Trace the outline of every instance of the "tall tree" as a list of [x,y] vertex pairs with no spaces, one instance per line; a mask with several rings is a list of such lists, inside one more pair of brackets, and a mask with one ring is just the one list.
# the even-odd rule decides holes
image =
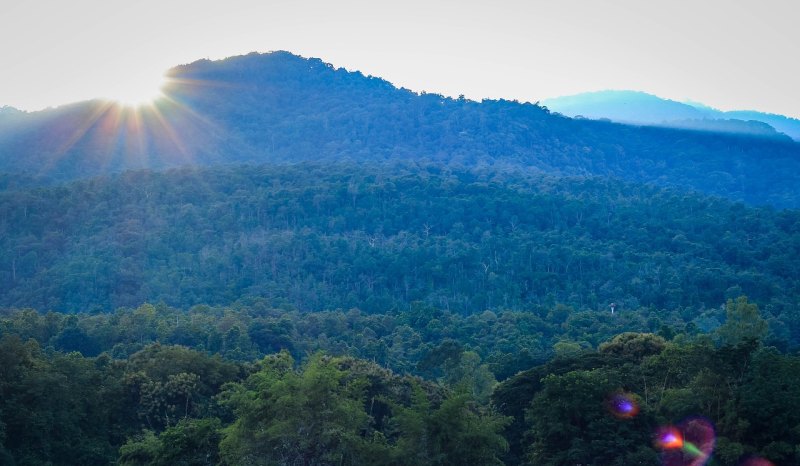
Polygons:
[[746,296],[741,296],[735,299],[729,299],[726,304],[726,322],[718,329],[717,334],[721,344],[733,346],[751,340],[760,341],[766,336],[768,328],[767,322],[761,317],[758,306],[753,303],[749,303]]

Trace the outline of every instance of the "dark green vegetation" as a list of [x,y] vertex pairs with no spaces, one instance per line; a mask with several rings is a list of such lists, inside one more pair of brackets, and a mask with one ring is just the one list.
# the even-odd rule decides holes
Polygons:
[[[33,338],[23,342],[18,336],[31,330],[45,343],[51,330],[59,333],[48,340],[63,348],[66,333],[91,323],[92,318],[50,314],[38,318],[28,311],[2,320],[0,346],[0,460],[11,465],[60,464],[91,465],[109,464],[118,457],[120,465],[241,464],[423,464],[497,464],[507,445],[501,433],[510,420],[493,412],[485,403],[488,394],[473,395],[470,376],[478,369],[465,365],[462,386],[449,388],[411,376],[398,376],[372,362],[345,357],[312,356],[297,368],[288,352],[275,353],[253,363],[235,363],[185,347],[148,344],[126,358],[111,358],[108,353],[92,358],[45,349]],[[140,322],[139,344],[174,323],[148,305],[104,325],[105,332],[131,334],[128,318]],[[252,333],[267,338],[263,318],[238,338],[231,338],[240,327],[232,327],[221,340],[224,350],[234,351]],[[183,334],[196,337],[204,336],[195,326]],[[362,337],[342,328],[341,339]]]
[[169,98],[138,113],[103,102],[90,102],[32,114],[9,114],[0,120],[0,171],[63,180],[136,168],[158,168],[191,164],[210,165],[265,162],[423,160],[470,165],[499,163],[553,175],[609,177],[691,189],[756,204],[800,207],[800,144],[778,140],[657,128],[640,128],[604,122],[575,120],[552,114],[540,106],[502,100],[477,102],[397,89],[383,80],[337,69],[317,59],[305,59],[283,52],[262,55],[255,54],[218,61],[201,61],[171,70],[172,83],[164,89]]
[[[772,343],[785,347],[799,344],[800,215],[796,212],[757,208],[673,191],[595,179],[553,179],[493,170],[455,170],[442,165],[377,167],[299,165],[286,167],[252,167],[155,173],[139,172],[52,188],[0,193],[0,305],[69,311],[107,311],[148,301],[184,308],[203,303],[219,306],[251,295],[284,301],[302,311],[357,308],[368,313],[408,310],[414,301],[453,314],[467,315],[488,310],[531,310],[545,316],[558,302],[582,311],[607,313],[610,302],[644,320],[635,329],[657,331],[662,322],[670,325],[691,323],[704,331],[713,330],[723,319],[717,308],[726,299],[744,293],[763,305],[772,330]],[[566,327],[573,333],[595,325],[573,317]],[[613,329],[589,340],[593,345],[614,334]],[[562,324],[568,316],[555,313],[550,324]]]
[[[667,343],[654,335],[624,334],[599,347],[599,351],[555,359],[546,364],[521,373],[499,385],[494,391],[493,400],[501,412],[516,417],[505,434],[511,446],[507,461],[512,464],[526,459],[536,465],[588,464],[596,465],[657,464],[652,447],[652,434],[656,426],[676,423],[689,417],[700,416],[707,418],[715,425],[717,438],[713,464],[734,465],[744,457],[755,454],[768,458],[776,464],[796,464],[800,459],[797,452],[800,399],[797,371],[800,367],[800,357],[781,355],[772,348],[759,348],[757,340],[746,338],[728,341],[728,345],[715,347],[708,338],[700,338],[683,344]],[[634,419],[620,420],[610,416],[599,401],[618,390],[632,393],[642,410]],[[735,314],[743,303],[729,303]]]
[[[711,335],[676,335],[668,328],[661,332],[673,341],[648,333],[624,333],[592,350],[568,342],[556,346],[557,355],[548,362],[533,362],[529,356],[515,355],[524,370],[495,386],[494,375],[506,365],[482,362],[480,354],[502,345],[493,338],[500,335],[511,344],[526,345],[529,333],[504,333],[506,316],[481,315],[478,320],[441,316],[443,323],[421,327],[419,312],[367,316],[356,311],[306,314],[271,308],[261,301],[233,309],[198,307],[186,312],[150,304],[105,315],[11,312],[0,320],[0,460],[9,465],[62,464],[89,465],[208,465],[315,464],[319,465],[582,464],[604,465],[655,464],[657,454],[650,444],[655,426],[701,415],[715,423],[718,435],[717,464],[733,466],[740,457],[756,453],[782,465],[799,461],[794,446],[800,442],[800,358],[782,354],[759,343],[768,330],[756,306],[741,298],[727,302],[725,323]],[[616,419],[604,408],[607,396],[622,390],[630,393],[642,410],[634,419]],[[450,338],[432,335],[433,328],[443,328]],[[402,368],[406,375],[384,368],[385,364]]]

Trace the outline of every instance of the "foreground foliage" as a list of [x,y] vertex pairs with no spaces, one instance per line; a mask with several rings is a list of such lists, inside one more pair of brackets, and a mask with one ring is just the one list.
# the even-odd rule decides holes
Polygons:
[[[109,350],[96,342],[100,355],[86,357],[77,352],[65,353],[52,347],[67,340],[57,335],[103,316],[17,313],[0,320],[0,454],[3,464],[160,465],[321,465],[362,464],[387,465],[508,464],[558,465],[572,462],[607,465],[654,464],[658,455],[650,440],[656,427],[699,415],[713,422],[718,433],[715,462],[733,466],[747,455],[756,454],[782,465],[800,461],[794,446],[800,443],[800,357],[782,353],[761,343],[768,329],[756,306],[743,297],[725,304],[726,322],[711,334],[661,336],[650,333],[621,333],[596,348],[556,344],[555,356],[538,365],[521,356],[515,363],[528,368],[496,385],[495,379],[507,366],[483,363],[479,353],[492,352],[492,347],[468,349],[467,344],[491,344],[489,340],[469,339],[431,340],[422,352],[393,352],[399,374],[364,359],[307,352],[298,360],[286,349],[271,348],[266,356],[247,359],[241,348],[226,347],[238,362],[211,354],[200,340],[195,348],[147,341],[146,334],[158,340],[159,329],[174,318],[167,309],[147,305],[115,315],[121,323],[142,315],[136,343],[119,343]],[[641,409],[630,420],[613,416],[608,409],[608,396],[624,391]],[[338,328],[338,342],[354,341],[359,319],[372,317],[350,313],[351,324]],[[205,309],[213,320],[220,320],[211,308]],[[410,370],[425,375],[426,379],[406,373]]]
[[[515,417],[505,434],[511,446],[507,461],[512,464],[528,461],[537,465],[555,465],[573,463],[613,465],[657,463],[656,454],[651,445],[656,426],[675,424],[688,418],[701,417],[710,420],[716,428],[715,464],[734,465],[747,455],[765,456],[776,464],[794,464],[800,461],[800,451],[794,447],[800,443],[800,357],[781,354],[773,348],[761,347],[757,335],[763,332],[763,320],[752,317],[753,306],[743,298],[727,304],[729,321],[716,335],[718,345],[708,336],[669,342],[658,336],[645,334],[623,334],[602,345],[598,351],[556,358],[541,366],[522,372],[500,384],[493,393],[493,400],[501,412]],[[621,391],[629,393],[642,410],[632,419],[615,419],[602,404],[609,395]],[[734,335],[733,328],[741,330]]]

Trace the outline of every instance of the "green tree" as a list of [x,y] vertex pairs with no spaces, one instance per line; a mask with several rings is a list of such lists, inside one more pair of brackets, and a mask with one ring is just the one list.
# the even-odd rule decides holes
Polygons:
[[305,464],[332,465],[361,464],[360,459],[370,447],[370,438],[363,436],[369,426],[369,418],[364,409],[364,380],[347,378],[346,373],[338,368],[336,359],[319,355],[313,357],[297,372],[293,367],[294,361],[286,351],[263,359],[259,372],[252,375],[242,384],[228,386],[223,395],[223,402],[235,412],[236,420],[225,432],[220,446],[222,459],[229,464]]
[[611,341],[602,343],[598,348],[599,352],[612,355],[639,360],[643,359],[644,357],[660,353],[666,347],[666,342],[663,337],[657,335],[644,333],[626,332],[613,337]]
[[757,305],[753,303],[749,303],[746,296],[740,296],[735,300],[729,299],[726,304],[726,321],[717,331],[717,335],[721,344],[733,346],[749,340],[761,341],[766,336],[768,329],[768,324],[761,316]]
[[176,425],[167,429],[157,436],[151,431],[146,431],[137,437],[131,439],[121,447],[118,462],[120,466],[210,466],[218,464],[219,460],[218,446],[221,438],[221,423],[219,419],[213,418],[206,419],[183,419]]

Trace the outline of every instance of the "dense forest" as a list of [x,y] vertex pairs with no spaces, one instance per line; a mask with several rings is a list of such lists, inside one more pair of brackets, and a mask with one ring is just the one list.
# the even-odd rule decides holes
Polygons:
[[[653,332],[663,323],[692,323],[707,332],[721,324],[720,304],[743,293],[762,305],[770,324],[773,344],[794,347],[800,344],[798,317],[800,234],[800,216],[794,211],[775,211],[665,189],[592,178],[554,179],[492,169],[458,170],[441,165],[387,166],[311,165],[170,171],[165,173],[135,172],[56,187],[0,192],[0,306],[62,311],[107,311],[148,301],[184,308],[199,304],[224,305],[252,295],[285,302],[301,311],[357,308],[369,314],[409,309],[414,301],[453,314],[470,315],[488,310],[545,312],[560,302],[579,311],[608,312],[610,303],[648,318]],[[570,329],[583,326],[570,321]]]
[[[0,321],[0,460],[9,465],[60,464],[101,465],[117,462],[123,465],[371,464],[426,465],[464,464],[603,465],[652,464],[675,453],[652,446],[652,438],[659,425],[705,423],[715,426],[716,435],[699,446],[714,445],[715,464],[733,465],[746,456],[760,455],[782,465],[796,462],[800,411],[800,359],[762,345],[767,326],[757,307],[742,296],[725,304],[726,322],[711,334],[677,333],[666,326],[660,334],[624,332],[593,348],[561,340],[552,359],[536,361],[520,355],[526,368],[496,381],[497,365],[483,362],[480,355],[498,347],[502,316],[481,316],[482,322],[461,322],[449,329],[449,338],[432,335],[430,320],[423,329],[419,311],[389,316],[362,315],[358,312],[310,313],[285,312],[258,301],[232,309],[197,307],[188,312],[147,304],[108,315],[8,312]],[[530,335],[522,332],[501,337],[522,345]],[[635,408],[619,411],[617,398]],[[686,428],[687,443],[693,430]]]
[[318,59],[306,59],[284,52],[233,57],[218,61],[203,60],[171,69],[163,100],[137,111],[100,101],[76,104],[42,112],[24,113],[6,112],[0,119],[0,173],[25,173],[33,180],[64,180],[139,168],[159,169],[181,165],[217,165],[231,163],[273,163],[407,160],[430,160],[469,166],[503,164],[556,176],[598,176],[684,188],[754,204],[787,207],[800,207],[800,143],[710,132],[693,132],[662,128],[643,128],[599,121],[575,120],[551,113],[544,106],[501,100],[470,101],[398,89],[385,80],[334,67]]

